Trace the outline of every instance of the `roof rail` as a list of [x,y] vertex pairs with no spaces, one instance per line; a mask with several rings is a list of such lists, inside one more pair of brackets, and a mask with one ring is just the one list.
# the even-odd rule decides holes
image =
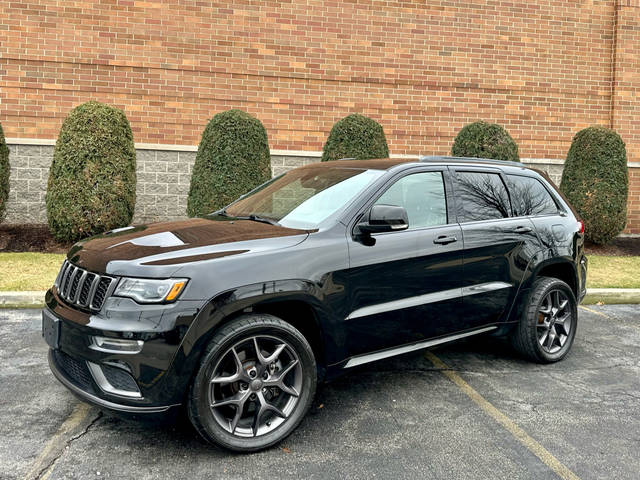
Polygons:
[[419,159],[420,162],[444,162],[467,163],[479,163],[477,162],[501,165],[506,165],[520,167],[524,168],[526,166],[519,162],[502,160],[472,157],[441,156],[420,156]]

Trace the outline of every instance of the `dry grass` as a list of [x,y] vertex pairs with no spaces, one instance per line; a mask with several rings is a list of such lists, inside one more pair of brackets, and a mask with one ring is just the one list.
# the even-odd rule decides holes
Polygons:
[[16,291],[47,290],[53,283],[64,259],[65,255],[59,254],[35,253],[28,252],[24,253],[0,253],[0,291]]
[[[61,254],[35,253],[0,253],[0,291],[13,291],[46,290],[52,285],[65,256]],[[640,288],[640,256],[602,256],[590,255],[587,286],[591,288]]]
[[640,288],[640,256],[603,256],[589,255],[588,260],[587,288]]

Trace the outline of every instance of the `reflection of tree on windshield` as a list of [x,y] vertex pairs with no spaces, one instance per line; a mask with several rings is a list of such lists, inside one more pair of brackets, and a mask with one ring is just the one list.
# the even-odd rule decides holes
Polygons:
[[471,221],[498,218],[505,218],[510,216],[510,206],[506,189],[499,176],[495,174],[474,173],[466,172],[458,172],[458,183],[460,190],[460,197],[462,201],[462,209],[461,213],[464,221]]

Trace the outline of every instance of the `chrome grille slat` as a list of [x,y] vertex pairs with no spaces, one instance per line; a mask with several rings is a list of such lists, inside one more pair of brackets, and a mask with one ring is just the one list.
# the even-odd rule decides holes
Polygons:
[[108,277],[101,277],[100,281],[99,281],[91,303],[91,309],[99,310],[110,292],[109,292],[112,281],[112,279]]
[[59,289],[58,289],[60,293],[64,292],[64,289],[68,280],[68,276],[70,272],[71,265],[69,262],[65,261],[62,268],[63,272],[61,277]]
[[62,265],[56,282],[56,287],[59,296],[65,303],[95,311],[99,311],[107,297],[111,294],[116,282],[114,278],[109,276],[97,274],[76,266],[65,260]]
[[99,283],[101,277],[97,274],[94,279],[88,296],[87,305],[90,307],[93,298],[95,294],[96,289]]
[[78,270],[78,268],[74,266],[71,266],[69,270],[70,273],[68,274],[67,281],[65,285],[65,289],[63,291],[63,297],[69,300],[69,296],[71,288],[71,286],[75,277],[76,273]]
[[79,303],[79,296],[88,271],[79,269],[74,279],[74,283],[72,285],[72,290],[70,293],[70,301],[73,303]]
[[69,263],[65,260],[58,274],[54,283],[55,287],[59,289],[61,282],[67,267]]
[[79,291],[77,303],[85,308],[89,304],[89,300],[94,289],[94,286],[99,276],[93,273],[87,272],[83,283]]

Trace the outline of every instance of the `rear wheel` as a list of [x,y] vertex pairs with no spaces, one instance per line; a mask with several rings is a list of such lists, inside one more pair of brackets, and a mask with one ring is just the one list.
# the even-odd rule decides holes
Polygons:
[[216,333],[207,349],[190,391],[188,410],[190,419],[200,434],[207,440],[229,449],[240,451],[254,451],[269,447],[279,442],[292,432],[303,418],[312,402],[317,382],[315,359],[311,348],[302,334],[291,325],[271,315],[253,314],[239,317]]
[[540,277],[534,283],[529,296],[529,303],[519,323],[512,334],[512,343],[519,352],[530,360],[542,363],[549,363],[561,360],[567,355],[574,341],[578,320],[576,299],[570,287],[564,282],[558,279],[547,277]]

